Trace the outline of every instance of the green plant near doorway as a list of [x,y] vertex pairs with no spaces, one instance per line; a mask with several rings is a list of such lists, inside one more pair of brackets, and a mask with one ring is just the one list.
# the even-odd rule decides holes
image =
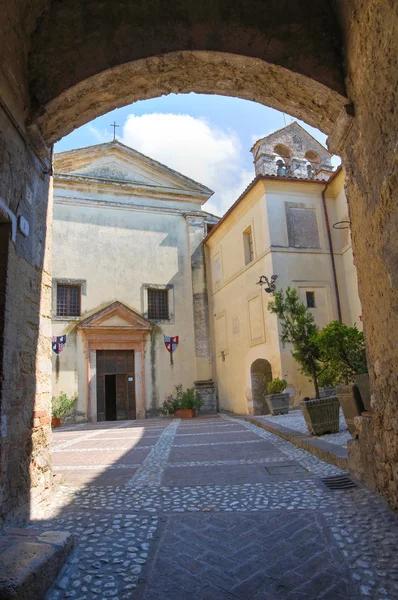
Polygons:
[[182,385],[180,384],[175,386],[175,395],[171,394],[165,398],[163,405],[163,412],[166,414],[174,414],[177,410],[184,409],[193,409],[199,411],[202,406],[202,401],[198,392],[193,388],[188,388],[184,390]]
[[286,388],[288,384],[286,380],[282,379],[278,378],[278,377],[267,383],[267,393],[268,395],[273,394],[279,394],[283,392]]
[[52,418],[61,418],[67,414],[73,407],[77,401],[77,396],[73,396],[69,397],[66,393],[61,391],[58,397],[54,396],[52,398]]

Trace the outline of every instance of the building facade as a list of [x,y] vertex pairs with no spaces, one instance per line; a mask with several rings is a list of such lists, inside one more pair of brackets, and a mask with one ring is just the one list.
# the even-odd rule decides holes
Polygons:
[[[53,396],[62,393],[78,397],[74,419],[88,420],[134,419],[159,414],[164,398],[180,383],[185,387],[196,386],[204,398],[204,410],[216,411],[216,392],[219,408],[237,413],[254,413],[262,403],[266,382],[274,377],[286,378],[293,403],[313,393],[312,383],[302,375],[288,348],[281,345],[279,320],[266,309],[272,297],[258,282],[262,276],[277,275],[276,288],[295,287],[320,328],[336,318],[361,328],[361,311],[351,245],[348,207],[344,191],[344,171],[332,171],[331,154],[295,122],[257,142],[252,148],[256,177],[221,220],[201,210],[212,191],[116,141],[55,155],[53,250]],[[167,351],[174,337],[179,339],[174,354]]]
[[333,172],[328,151],[297,124],[293,124],[257,142],[252,148],[256,177],[246,190],[205,239],[209,285],[212,341],[214,359],[213,376],[217,382],[219,405],[221,409],[243,414],[255,412],[264,396],[266,381],[276,377],[286,379],[293,403],[314,393],[313,386],[301,373],[288,347],[284,348],[279,339],[280,329],[277,317],[266,310],[272,295],[264,291],[265,286],[258,285],[261,276],[277,275],[276,289],[296,288],[302,300],[313,314],[317,325],[321,328],[332,320],[340,318],[345,324],[361,326],[361,312],[350,238],[348,208],[344,190],[344,174],[341,168]]
[[[62,392],[78,398],[75,413],[76,420],[107,420],[143,417],[159,413],[164,399],[180,383],[185,387],[196,384],[205,398],[207,411],[215,409],[208,325],[208,313],[203,244],[207,229],[218,220],[201,210],[201,206],[212,194],[211,190],[118,142],[114,142],[66,152],[55,155],[53,241],[53,302],[53,395],[57,396]],[[176,351],[170,354],[168,339],[179,336]]]

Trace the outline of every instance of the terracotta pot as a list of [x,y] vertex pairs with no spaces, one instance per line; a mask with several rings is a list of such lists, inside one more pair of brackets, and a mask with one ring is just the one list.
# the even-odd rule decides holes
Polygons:
[[61,423],[61,419],[57,417],[52,417],[52,419],[51,424],[53,429],[56,428],[60,427]]
[[178,418],[192,418],[196,417],[196,410],[194,409],[177,409],[174,414],[175,417]]
[[330,397],[323,399],[311,399],[301,402],[300,404],[309,432],[313,435],[321,435],[327,433],[337,433],[339,430],[339,411],[340,405],[337,397]]
[[359,389],[359,391],[364,407],[366,411],[371,411],[371,395],[370,390],[369,373],[364,374],[357,374],[355,377],[355,381]]
[[269,410],[272,415],[285,414],[289,412],[289,393],[279,393],[277,394],[271,394],[266,396],[266,402],[268,406]]
[[339,400],[350,434],[354,437],[358,437],[354,423],[355,417],[360,416],[364,409],[360,393],[359,394],[358,386],[354,384],[355,385],[340,385],[336,387],[337,396]]

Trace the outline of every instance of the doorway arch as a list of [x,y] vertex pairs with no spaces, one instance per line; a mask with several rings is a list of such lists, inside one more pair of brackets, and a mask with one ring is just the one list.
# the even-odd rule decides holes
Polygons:
[[[394,203],[397,187],[396,139],[397,135],[397,105],[392,69],[397,51],[395,3],[373,0],[324,2],[309,0],[305,8],[288,0],[269,0],[266,7],[258,0],[249,0],[240,6],[227,0],[206,0],[199,4],[186,0],[167,4],[161,0],[129,2],[62,0],[25,0],[0,15],[2,69],[0,75],[2,102],[0,152],[0,195],[15,214],[30,215],[32,226],[27,241],[19,236],[10,262],[7,286],[8,324],[25,323],[24,300],[32,306],[33,320],[43,322],[35,330],[39,338],[37,345],[11,334],[12,326],[5,327],[3,361],[11,365],[14,356],[20,357],[6,375],[4,385],[14,389],[15,375],[21,369],[21,393],[28,421],[36,413],[35,422],[43,435],[32,437],[49,440],[48,429],[50,394],[46,366],[49,362],[49,342],[44,323],[50,314],[49,286],[50,273],[45,260],[47,205],[51,169],[48,146],[70,131],[109,110],[136,100],[177,92],[216,93],[250,99],[288,112],[329,133],[329,150],[341,155],[346,169],[353,245],[367,335],[375,418],[362,421],[360,439],[351,443],[351,465],[355,473],[371,486],[383,492],[393,507],[398,508],[398,478],[396,472],[396,451],[398,444],[398,424],[396,416],[396,379],[397,349],[394,336],[397,313],[397,211]],[[20,506],[29,498],[28,481],[15,483]],[[17,414],[19,397],[9,399],[8,414]],[[5,445],[15,438],[14,423],[11,419]],[[13,457],[19,468],[27,459],[15,453]],[[42,458],[46,451],[40,443],[34,451]],[[24,285],[20,273],[31,279],[31,287]],[[40,381],[41,395],[35,385],[36,374]],[[47,166],[37,158],[47,155]]]
[[266,391],[268,383],[272,380],[272,368],[270,363],[265,359],[260,358],[255,360],[252,364],[250,369],[252,393],[253,409],[254,414],[269,414],[269,410],[265,402]]

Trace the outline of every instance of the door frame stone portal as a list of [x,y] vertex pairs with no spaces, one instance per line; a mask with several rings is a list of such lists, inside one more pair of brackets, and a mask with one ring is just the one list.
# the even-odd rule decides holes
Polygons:
[[96,350],[134,350],[136,416],[136,420],[145,418],[146,412],[145,383],[145,347],[152,325],[148,320],[132,309],[119,302],[114,302],[79,323],[78,328],[82,333],[86,358],[87,380],[87,404],[86,408],[88,421],[97,422],[97,388],[96,365]]

